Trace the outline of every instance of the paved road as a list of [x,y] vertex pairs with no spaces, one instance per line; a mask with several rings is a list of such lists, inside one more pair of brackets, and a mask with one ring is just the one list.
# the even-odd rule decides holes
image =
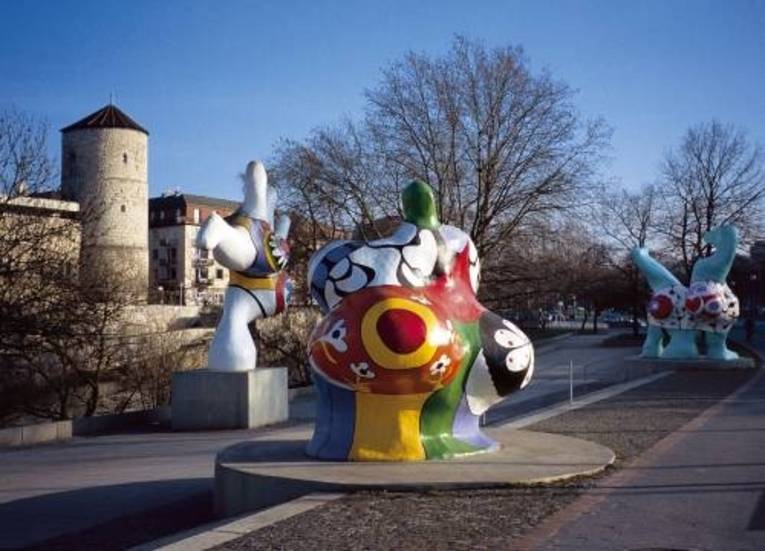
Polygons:
[[[574,503],[569,512],[581,509],[584,514],[570,518],[554,538],[549,538],[537,548],[554,550],[605,549],[718,549],[765,550],[765,373],[761,372],[743,392],[725,401],[693,422],[683,431],[673,433],[662,448],[641,458],[614,477],[609,478],[588,496]],[[585,500],[604,495],[604,499],[592,507]]]
[[[36,544],[64,534],[101,530],[103,538],[130,529],[126,542],[138,543],[209,520],[214,458],[216,453],[230,444],[264,435],[264,430],[182,433],[160,432],[122,434],[77,438],[68,442],[0,452],[0,549]],[[564,399],[568,394],[568,363],[573,360],[577,369],[577,378],[581,383],[586,363],[588,379],[620,379],[620,359],[636,352],[631,349],[613,349],[598,347],[602,337],[576,336],[538,353],[536,379],[529,388],[498,406],[500,413],[491,413],[490,422]],[[310,419],[312,406],[310,398],[303,398],[292,404],[293,425]],[[135,516],[129,528],[115,520]],[[290,428],[276,428],[271,430],[284,431],[283,436],[289,437]]]
[[600,335],[579,335],[549,346],[543,346],[536,356],[536,368],[531,384],[522,391],[510,396],[487,412],[485,421],[488,424],[518,416],[551,404],[569,399],[571,362],[573,362],[574,399],[581,394],[628,380],[628,373],[622,361],[624,357],[639,354],[639,348],[608,348],[600,346],[604,337]]

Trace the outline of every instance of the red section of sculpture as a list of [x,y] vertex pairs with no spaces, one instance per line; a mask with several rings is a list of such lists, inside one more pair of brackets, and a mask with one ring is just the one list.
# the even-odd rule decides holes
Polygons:
[[329,313],[315,329],[310,339],[309,350],[312,365],[335,384],[361,392],[388,394],[414,394],[434,391],[449,383],[456,374],[465,351],[459,335],[452,326],[448,312],[443,305],[429,300],[421,290],[392,286],[369,287],[345,297],[340,305]]
[[378,318],[376,326],[377,331],[386,346],[398,354],[405,354],[417,350],[425,341],[427,334],[427,327],[425,321],[413,311],[402,309],[391,309],[386,311]]
[[434,302],[445,305],[448,309],[451,319],[464,323],[471,323],[477,321],[485,308],[478,301],[471,287],[470,278],[469,248],[466,246],[455,258],[451,273],[441,275],[424,289],[425,295]]
[[655,295],[651,300],[649,304],[649,311],[652,316],[657,319],[664,319],[670,316],[674,308],[672,300],[667,295]]

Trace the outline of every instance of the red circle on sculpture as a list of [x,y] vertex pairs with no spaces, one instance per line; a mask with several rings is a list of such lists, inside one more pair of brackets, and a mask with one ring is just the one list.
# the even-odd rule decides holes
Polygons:
[[414,312],[404,309],[394,308],[388,310],[381,314],[377,321],[376,326],[378,334],[386,346],[397,354],[406,354],[417,350],[426,340],[427,328],[424,320]]
[[667,318],[673,312],[673,304],[671,299],[665,295],[655,295],[652,299],[649,305],[649,311],[654,318],[659,319]]
[[701,298],[697,296],[697,297],[690,298],[686,299],[685,303],[686,309],[694,313],[701,309],[703,303]]

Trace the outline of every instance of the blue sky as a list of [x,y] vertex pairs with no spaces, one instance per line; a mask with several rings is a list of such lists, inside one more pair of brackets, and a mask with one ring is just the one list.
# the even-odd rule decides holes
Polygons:
[[713,118],[743,126],[752,139],[765,145],[765,1],[491,1],[248,1],[0,1],[0,108],[13,106],[47,119],[51,125],[51,152],[58,156],[58,129],[105,105],[114,91],[117,105],[150,130],[150,194],[177,187],[187,192],[238,199],[240,186],[236,176],[250,157],[268,158],[278,137],[303,138],[312,128],[362,113],[364,88],[374,86],[381,68],[408,50],[443,53],[457,33],[495,45],[522,44],[535,70],[546,68],[578,90],[576,105],[587,116],[603,116],[614,129],[610,164],[605,173],[632,188],[655,178],[662,153],[678,141],[688,126]]

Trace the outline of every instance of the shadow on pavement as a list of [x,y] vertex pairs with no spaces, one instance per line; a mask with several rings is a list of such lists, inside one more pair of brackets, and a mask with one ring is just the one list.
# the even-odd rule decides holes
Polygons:
[[[207,478],[155,481],[103,486],[47,494],[0,504],[0,549],[124,549],[211,521],[213,516],[212,478]],[[141,510],[145,501],[155,500],[157,495],[165,496],[169,502],[154,508]],[[78,523],[83,527],[77,531]]]

